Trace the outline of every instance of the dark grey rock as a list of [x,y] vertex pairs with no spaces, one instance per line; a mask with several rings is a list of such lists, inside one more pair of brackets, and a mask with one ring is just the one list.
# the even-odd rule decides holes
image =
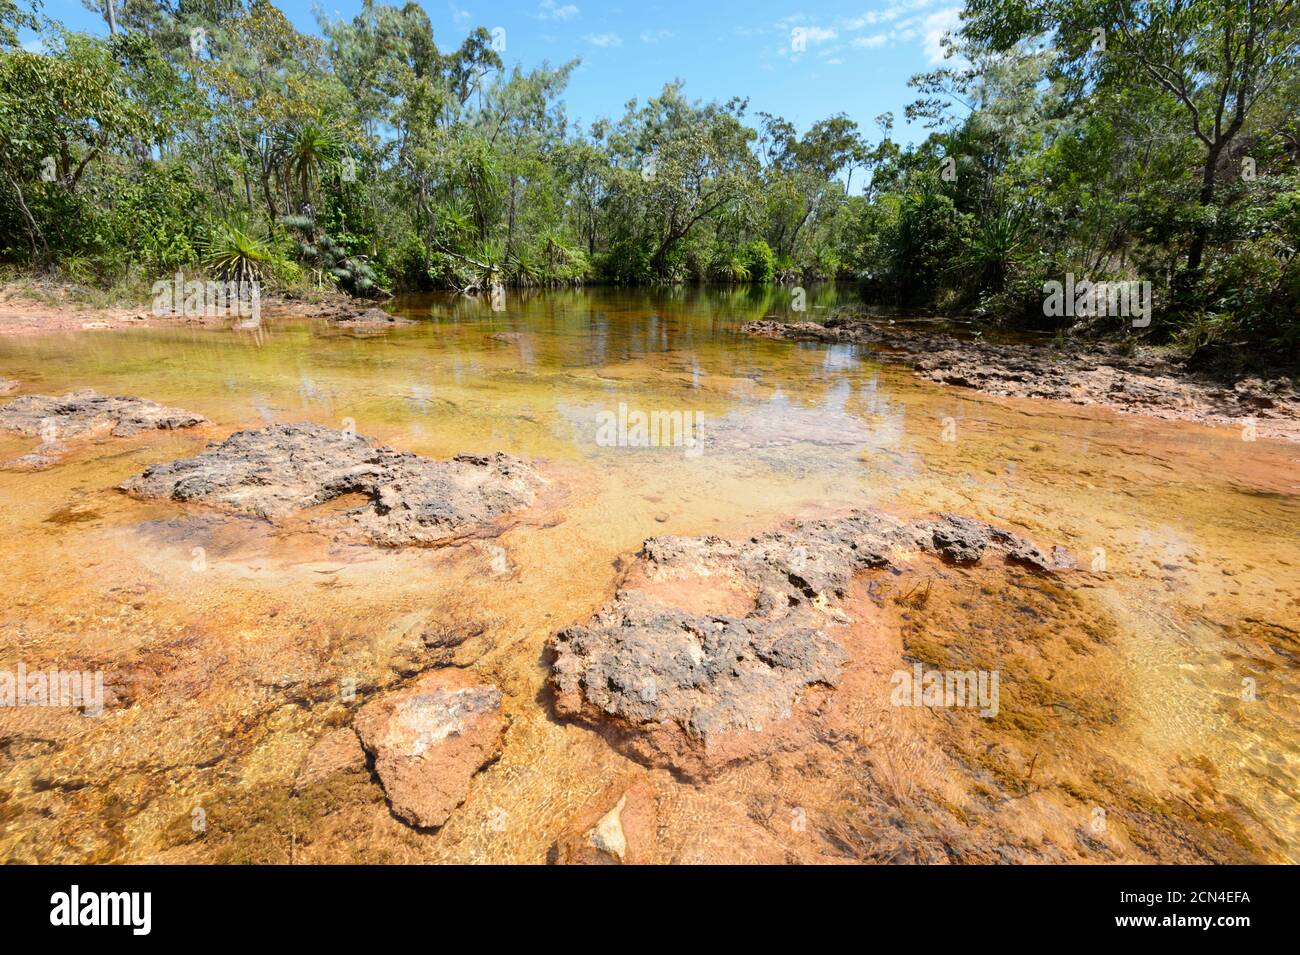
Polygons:
[[194,457],[152,466],[120,486],[135,496],[200,503],[277,522],[301,510],[353,493],[368,498],[366,504],[317,521],[334,531],[385,546],[443,543],[481,530],[511,512],[531,504],[544,481],[529,464],[505,454],[457,456],[448,461],[436,461],[385,447],[353,433],[312,424],[295,424],[237,432]]
[[116,437],[133,435],[143,430],[187,428],[206,422],[204,417],[179,409],[167,407],[141,398],[101,395],[92,390],[83,390],[58,397],[38,395],[19,396],[0,409],[0,429],[30,436],[46,436],[52,433],[59,439],[76,437],[90,432],[105,431]]
[[0,408],[0,430],[41,438],[41,444],[31,452],[7,463],[3,467],[39,469],[53,464],[69,449],[64,440],[100,434],[122,437],[131,436],[146,430],[188,428],[207,422],[202,416],[135,397],[103,396],[89,389],[57,397],[38,395],[19,396]]
[[[585,624],[563,630],[552,639],[552,677],[558,713],[610,730],[614,742],[635,757],[692,776],[706,777],[723,767],[762,756],[768,749],[751,738],[736,744],[737,735],[775,731],[794,715],[799,698],[812,687],[836,688],[848,655],[833,634],[848,619],[838,607],[856,572],[892,564],[894,554],[922,551],[966,564],[992,553],[1047,573],[1057,568],[1058,560],[1045,558],[1034,545],[1006,531],[972,519],[946,514],[910,523],[876,512],[858,511],[843,517],[794,522],[741,542],[708,537],[661,536],[646,540],[628,579],[648,584],[629,583]],[[734,593],[754,595],[752,608],[742,615],[699,613],[673,605],[673,581],[720,581]]]
[[672,721],[697,740],[739,729],[760,730],[776,720],[787,718],[797,693],[808,684],[836,685],[845,654],[839,645],[819,629],[798,625],[796,618],[742,620],[720,615],[693,614],[666,605],[643,593],[623,592],[588,625],[563,630],[555,639],[558,658],[553,675],[561,694],[577,692],[602,713],[634,723]]
[[991,528],[987,525],[964,517],[944,514],[939,521],[930,524],[930,549],[951,562],[961,564],[977,562],[992,540]]

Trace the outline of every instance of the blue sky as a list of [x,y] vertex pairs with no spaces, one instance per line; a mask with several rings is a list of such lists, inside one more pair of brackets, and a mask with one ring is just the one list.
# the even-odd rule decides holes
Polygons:
[[[873,119],[887,110],[895,113],[895,140],[908,141],[924,137],[922,129],[907,130],[902,108],[916,96],[906,85],[909,77],[942,61],[939,39],[945,29],[956,27],[961,3],[947,0],[827,0],[802,5],[796,0],[695,0],[691,2],[600,3],[589,0],[521,0],[514,2],[423,0],[441,49],[453,48],[475,26],[504,28],[506,64],[560,63],[577,56],[583,61],[565,97],[570,117],[585,124],[601,116],[620,117],[629,98],[644,99],[660,90],[665,80],[682,79],[691,98],[724,100],[734,95],[749,96],[751,115],[760,110],[782,115],[803,129],[817,119],[843,111],[856,121],[870,141],[880,136]],[[299,30],[317,32],[315,7],[332,17],[350,18],[361,7],[360,0],[277,0]],[[44,13],[73,27],[95,33],[106,33],[102,19],[75,0],[45,0]]]

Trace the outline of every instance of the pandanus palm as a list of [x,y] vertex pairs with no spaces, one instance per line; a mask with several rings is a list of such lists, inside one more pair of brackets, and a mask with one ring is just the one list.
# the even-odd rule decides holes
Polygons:
[[982,287],[998,292],[1004,289],[1010,271],[1029,243],[1030,235],[1026,211],[1019,207],[1009,207],[982,217],[963,258],[962,266],[976,274]]
[[338,166],[346,150],[346,144],[336,131],[313,120],[307,120],[283,132],[276,148],[282,168],[287,179],[296,186],[302,206],[309,204],[312,191],[323,173]]
[[263,272],[275,263],[275,254],[268,242],[251,234],[242,223],[218,223],[211,231],[203,245],[203,264],[221,278],[230,281],[251,282],[260,280]]

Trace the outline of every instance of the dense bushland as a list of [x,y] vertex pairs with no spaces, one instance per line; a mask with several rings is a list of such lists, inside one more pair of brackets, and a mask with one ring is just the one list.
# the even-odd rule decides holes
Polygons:
[[[919,97],[906,112],[930,131],[916,146],[898,145],[888,113],[867,133],[845,115],[830,116],[802,132],[780,117],[750,110],[747,100],[694,103],[677,84],[583,130],[568,121],[560,100],[576,61],[527,71],[505,63],[483,28],[452,50],[439,48],[424,10],[369,2],[352,21],[321,20],[321,36],[303,35],[267,0],[136,0],[118,5],[106,40],[69,32],[20,0],[0,0],[0,257],[13,266],[99,287],[146,285],[178,269],[255,275],[282,288],[339,288],[361,297],[401,290],[615,283],[860,281],[867,297],[883,303],[970,312],[992,321],[1043,324],[1043,283],[1072,273],[1082,280],[1149,280],[1156,304],[1148,334],[1196,348],[1225,344],[1294,355],[1300,324],[1300,167],[1300,22],[1296,0],[969,0],[948,67],[912,78]],[[18,28],[40,29],[42,52],[19,47]],[[1129,331],[1127,318],[1092,321],[1103,332]]]

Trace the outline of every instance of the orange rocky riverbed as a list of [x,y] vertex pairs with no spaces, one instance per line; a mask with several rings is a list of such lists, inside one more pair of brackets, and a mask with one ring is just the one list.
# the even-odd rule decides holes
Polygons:
[[[922,380],[855,343],[782,343],[739,335],[746,320],[790,317],[780,294],[597,291],[509,296],[506,311],[437,297],[396,303],[413,324],[352,330],[309,318],[271,319],[257,333],[210,326],[58,331],[0,338],[0,377],[19,382],[13,396],[79,391],[137,396],[205,418],[193,428],[74,438],[48,467],[0,471],[1,669],[102,671],[107,703],[98,716],[55,707],[0,707],[0,856],[8,861],[429,861],[864,861],[1300,861],[1296,685],[1300,452],[1292,442],[1242,439],[1241,429],[1129,416],[1062,402],[988,395]],[[844,655],[834,687],[809,683],[766,745],[701,776],[626,742],[599,720],[573,719],[551,685],[557,633],[589,621],[621,588],[645,587],[688,611],[745,618],[757,595],[723,573],[649,582],[636,555],[648,537],[711,537],[740,542],[787,524],[862,510],[914,523],[941,511],[960,514],[1073,556],[1076,567],[1042,572],[991,553],[969,564],[903,545],[814,608]],[[433,547],[389,547],[322,532],[310,520],[275,523],[194,502],[128,496],[116,487],[149,466],[192,456],[235,431],[306,420],[435,460],[501,451],[533,464],[548,484],[525,519]],[[500,690],[501,740],[442,826],[421,828],[398,816],[352,728],[360,709],[443,667]],[[998,672],[997,715],[969,707],[894,705],[895,673],[926,670]],[[596,440],[600,415],[628,409],[700,415],[702,446],[608,447]],[[31,436],[0,435],[0,461],[31,452]]]

